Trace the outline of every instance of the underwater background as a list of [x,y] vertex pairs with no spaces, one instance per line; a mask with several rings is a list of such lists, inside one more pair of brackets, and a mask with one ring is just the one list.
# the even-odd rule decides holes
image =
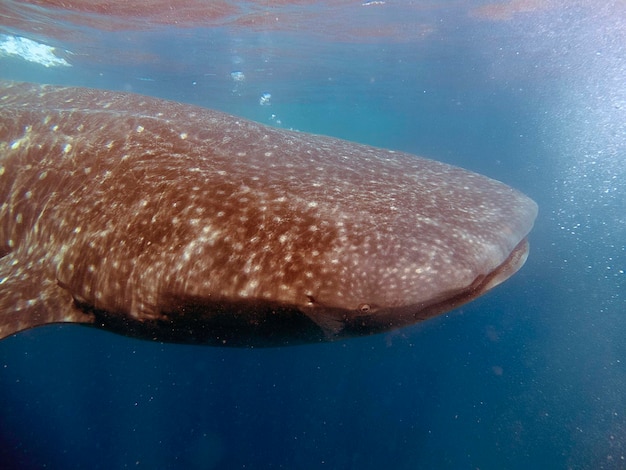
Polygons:
[[437,159],[493,177],[525,192],[539,204],[540,213],[530,238],[531,255],[520,272],[490,293],[446,315],[391,333],[333,343],[269,349],[230,349],[145,342],[75,325],[45,326],[0,341],[0,468],[5,469],[302,469],[335,468],[374,469],[626,469],[626,5],[621,1],[564,0],[448,1],[201,1],[3,1],[0,5],[0,78],[131,91],[213,108],[279,127],[329,135]]

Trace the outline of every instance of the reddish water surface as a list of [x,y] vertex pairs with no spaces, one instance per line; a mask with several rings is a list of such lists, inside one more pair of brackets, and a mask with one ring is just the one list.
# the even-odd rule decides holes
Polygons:
[[288,1],[271,1],[179,0],[174,2],[166,0],[148,0],[140,2],[129,2],[125,0],[101,1],[51,1],[33,0],[21,1],[7,0],[0,3],[0,14],[3,28],[61,38],[75,37],[77,30],[66,25],[87,27],[105,31],[140,30],[171,26],[187,28],[228,26],[260,31],[294,31],[319,34],[331,40],[365,42],[383,38],[401,42],[418,40],[436,30],[438,24],[452,11],[476,18],[501,21],[511,19],[514,15],[555,7],[555,1],[527,0],[513,0],[502,2],[488,2],[478,6],[461,1],[445,2],[396,2],[380,0],[359,1],[343,0],[329,0],[322,2],[310,0]]

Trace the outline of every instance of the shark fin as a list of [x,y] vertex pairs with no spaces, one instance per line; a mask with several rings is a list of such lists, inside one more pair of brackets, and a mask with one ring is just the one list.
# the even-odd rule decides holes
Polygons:
[[93,317],[76,308],[74,300],[68,291],[59,286],[54,276],[45,269],[44,257],[37,260],[22,261],[15,253],[10,253],[0,258],[0,339],[30,328],[47,324],[63,322],[86,323],[93,323]]

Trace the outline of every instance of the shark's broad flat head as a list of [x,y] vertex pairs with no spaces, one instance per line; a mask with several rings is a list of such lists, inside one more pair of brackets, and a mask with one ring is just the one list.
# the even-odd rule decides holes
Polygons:
[[538,210],[534,201],[497,181],[442,163],[331,138],[276,129],[211,110],[132,94],[0,81],[0,338],[34,326],[57,322],[85,323],[132,336],[168,341],[233,345],[276,345],[322,341],[389,330],[423,320],[472,300],[509,277],[523,265],[529,249],[526,240]]

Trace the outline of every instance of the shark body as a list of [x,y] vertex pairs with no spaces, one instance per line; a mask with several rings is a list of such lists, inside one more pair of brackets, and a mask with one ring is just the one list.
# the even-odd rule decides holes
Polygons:
[[528,254],[527,237],[537,213],[537,205],[522,193],[489,178],[436,161],[323,136],[280,130],[212,110],[128,93],[0,81],[0,339],[40,324],[75,322],[152,340],[239,346],[272,346],[325,341],[391,330],[440,314],[475,298],[508,278],[522,266]]

